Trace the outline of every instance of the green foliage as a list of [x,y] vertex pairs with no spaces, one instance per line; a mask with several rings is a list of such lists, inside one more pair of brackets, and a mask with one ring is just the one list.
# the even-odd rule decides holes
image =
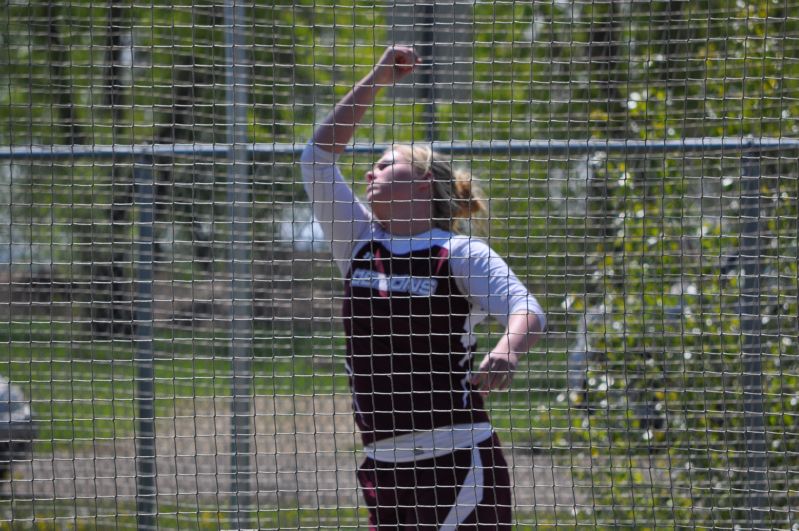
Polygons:
[[[730,479],[730,469],[746,466],[744,456],[747,448],[746,417],[742,412],[746,353],[756,354],[764,377],[763,396],[754,391],[764,403],[770,449],[767,466],[774,471],[794,466],[793,414],[787,413],[786,399],[796,401],[797,350],[794,339],[797,332],[795,296],[797,288],[795,243],[775,253],[788,234],[795,240],[796,228],[782,224],[794,215],[795,203],[780,201],[795,184],[796,177],[763,179],[756,214],[765,221],[756,226],[762,251],[755,269],[744,246],[747,228],[736,221],[747,205],[709,204],[710,198],[746,197],[738,179],[729,179],[719,194],[702,197],[702,210],[685,203],[684,198],[697,196],[684,171],[670,172],[677,163],[667,162],[654,180],[650,169],[643,185],[624,163],[606,164],[607,175],[621,176],[614,188],[607,188],[605,207],[615,214],[609,225],[612,236],[600,244],[588,261],[595,269],[593,281],[598,291],[589,291],[574,310],[588,312],[586,333],[591,350],[596,352],[587,372],[587,405],[594,410],[575,432],[583,441],[593,481],[608,484],[608,495],[615,500],[631,496],[631,516],[641,517],[640,507],[664,508],[660,517],[693,522],[697,506],[746,507],[746,499],[734,486],[744,479]],[[676,484],[725,486],[713,492],[714,504],[694,495],[686,507],[671,490],[653,489],[659,482],[651,477],[630,475],[628,480],[614,479],[613,458],[629,463],[617,469],[623,475],[636,468],[651,469],[654,458]],[[775,524],[782,521],[777,509],[790,507],[792,501],[777,488],[769,498]],[[747,297],[757,297],[755,316],[742,309]],[[748,517],[744,510],[731,509],[730,517],[738,522]],[[759,275],[759,293],[752,293],[751,276]],[[699,185],[706,193],[711,175],[703,174]],[[624,513],[618,501],[614,501],[614,518]],[[748,337],[757,334],[757,347]],[[636,499],[636,488],[646,496]],[[772,480],[783,485],[778,473]]]

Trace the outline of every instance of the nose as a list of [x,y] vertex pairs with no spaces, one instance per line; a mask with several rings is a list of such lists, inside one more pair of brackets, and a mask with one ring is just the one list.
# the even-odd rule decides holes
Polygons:
[[365,177],[367,182],[369,183],[373,181],[374,179],[374,172],[372,171],[367,171]]

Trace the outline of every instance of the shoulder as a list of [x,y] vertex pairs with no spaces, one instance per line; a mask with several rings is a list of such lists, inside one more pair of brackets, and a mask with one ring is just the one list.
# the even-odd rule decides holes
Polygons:
[[363,230],[358,234],[355,235],[352,243],[352,258],[355,258],[357,254],[367,246],[375,242],[380,244],[385,247],[390,248],[391,236],[378,222],[370,217],[369,222],[364,224]]
[[450,256],[454,258],[470,259],[477,258],[487,258],[494,254],[487,242],[483,239],[467,235],[451,234],[448,244],[450,251]]
[[300,162],[306,165],[311,164],[333,164],[338,160],[339,155],[321,148],[312,141],[309,141],[305,146],[300,157]]

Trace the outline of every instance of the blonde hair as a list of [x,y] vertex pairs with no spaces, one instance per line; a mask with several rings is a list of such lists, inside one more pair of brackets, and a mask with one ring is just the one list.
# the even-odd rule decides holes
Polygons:
[[[429,145],[395,145],[392,150],[405,157],[412,167],[421,174],[431,173],[433,184],[433,201],[432,220],[435,227],[452,232],[463,233],[471,229],[478,229],[474,232],[482,233],[488,214],[487,204],[480,188],[468,171],[453,168],[451,162],[440,153],[434,151]],[[473,219],[474,214],[480,214],[479,218]]]

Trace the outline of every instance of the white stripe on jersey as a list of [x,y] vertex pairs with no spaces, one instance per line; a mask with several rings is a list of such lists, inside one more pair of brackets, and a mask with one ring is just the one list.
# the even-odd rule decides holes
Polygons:
[[[354,395],[353,394],[351,402],[355,415],[360,418],[361,422],[365,425],[365,419],[362,411],[360,408]],[[346,372],[350,378],[354,377],[354,373],[347,360],[344,364]]]
[[471,469],[459,491],[457,498],[454,505],[451,509],[439,530],[456,530],[458,526],[466,520],[476,509],[479,503],[482,501],[484,492],[484,474],[482,462],[480,456],[480,450],[477,446],[472,449],[472,465]]

